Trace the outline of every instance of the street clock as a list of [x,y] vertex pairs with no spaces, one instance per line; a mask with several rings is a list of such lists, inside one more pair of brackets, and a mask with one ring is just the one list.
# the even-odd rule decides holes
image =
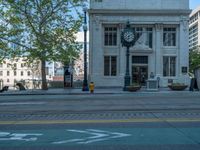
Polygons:
[[133,46],[135,42],[135,34],[132,28],[130,28],[130,25],[128,21],[126,28],[125,28],[123,32],[122,30],[121,39],[122,45],[128,47]]
[[125,42],[130,43],[134,41],[134,37],[135,37],[133,32],[130,30],[125,30],[123,34],[123,38]]

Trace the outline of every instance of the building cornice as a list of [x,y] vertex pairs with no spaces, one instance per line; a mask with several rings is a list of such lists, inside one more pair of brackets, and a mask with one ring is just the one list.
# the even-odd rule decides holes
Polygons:
[[200,12],[200,6],[199,6],[191,12],[190,17],[191,17],[197,13]]
[[150,15],[148,16],[153,15],[189,15],[191,12],[191,10],[169,10],[171,9],[167,10],[122,10],[124,9],[119,10],[115,10],[101,9],[90,9],[88,10],[89,14],[100,14],[105,15],[103,14],[110,15]]

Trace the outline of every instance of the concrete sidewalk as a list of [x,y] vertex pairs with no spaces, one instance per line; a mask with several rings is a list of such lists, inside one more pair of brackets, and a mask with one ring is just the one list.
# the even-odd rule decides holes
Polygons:
[[[21,95],[77,95],[92,94],[88,91],[82,91],[82,89],[80,88],[72,88],[66,89],[60,88],[58,89],[50,89],[46,90],[34,89],[30,89],[22,91],[16,90],[9,90],[2,93],[0,93],[0,96],[4,96]],[[133,92],[123,91],[123,89],[121,88],[96,88],[93,94],[131,94],[140,95],[151,94],[155,95],[164,94],[185,94],[189,95],[198,94],[200,95],[200,92],[198,91],[194,91],[192,92],[187,89],[183,91],[173,91],[168,88],[159,88],[159,90],[157,91],[149,91],[144,87],[139,90],[140,91]]]

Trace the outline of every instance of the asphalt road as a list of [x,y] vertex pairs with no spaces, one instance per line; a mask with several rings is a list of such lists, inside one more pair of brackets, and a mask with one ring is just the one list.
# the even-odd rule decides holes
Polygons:
[[1,125],[0,138],[0,149],[3,150],[18,149],[22,150],[26,149],[33,150],[38,149],[43,150],[56,149],[60,150],[64,149],[75,150],[90,150],[94,149],[101,150],[168,150],[166,149],[175,150],[198,150],[200,147],[200,122],[192,122],[188,121],[183,123],[163,122],[154,122],[124,123],[120,122],[116,123],[90,124],[92,123],[82,124],[68,124],[28,125],[9,125],[6,127]]
[[200,97],[197,95],[187,95],[181,94],[171,95],[167,94],[163,95],[155,95],[151,94],[145,95],[110,95],[62,95],[50,96],[46,95],[34,96],[6,96],[0,97],[0,150],[11,150],[15,149],[24,150],[60,150],[64,149],[75,150],[162,150],[200,150]]
[[19,112],[26,111],[36,112],[53,111],[53,112],[58,111],[72,112],[73,111],[77,112],[78,111],[82,112],[85,111],[103,111],[108,110],[106,111],[115,110],[154,110],[152,109],[159,110],[163,110],[163,109],[167,110],[180,109],[185,110],[196,109],[200,109],[200,94],[190,94],[190,95],[182,93],[178,93],[174,94],[166,93],[165,94],[161,93],[159,94],[150,93],[148,94],[131,95],[129,94],[114,94],[86,95],[46,95],[12,96],[0,96],[0,112],[7,112],[11,111],[11,112],[15,111]]

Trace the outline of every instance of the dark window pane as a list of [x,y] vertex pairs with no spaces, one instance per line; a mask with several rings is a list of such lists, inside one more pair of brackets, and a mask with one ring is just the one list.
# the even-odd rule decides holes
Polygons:
[[176,28],[164,28],[163,31],[163,45],[166,46],[176,46]]
[[106,47],[108,44],[108,33],[105,33],[105,37],[104,38]]
[[132,59],[132,63],[137,64],[148,64],[148,56],[133,56]]
[[176,34],[174,32],[172,35],[172,39],[173,43],[172,46],[176,46]]
[[176,74],[176,58],[175,57],[171,57],[170,60],[170,76],[175,76]]
[[113,45],[117,45],[117,34],[115,32],[113,35]]
[[117,72],[117,69],[116,71],[117,67],[117,61],[115,56],[112,56],[111,59],[111,76],[116,76]]
[[163,76],[166,76],[164,77],[169,76],[176,76],[176,57],[172,57],[166,56],[164,57],[163,58]]
[[105,27],[104,33],[105,31],[104,36],[104,45],[107,46],[113,46],[117,45],[117,28],[115,27]]
[[169,68],[168,57],[163,57],[163,76],[169,76]]
[[112,42],[113,41],[112,37],[112,33],[110,33],[109,36],[109,45],[113,45]]
[[109,60],[110,57],[109,56],[105,56],[104,59],[104,74],[105,76],[109,76],[109,72],[110,68],[109,70],[110,66],[110,58]]
[[153,43],[152,45],[153,40],[151,39],[153,39],[153,35],[154,34],[150,33],[148,35],[148,45],[151,49],[152,47]]

